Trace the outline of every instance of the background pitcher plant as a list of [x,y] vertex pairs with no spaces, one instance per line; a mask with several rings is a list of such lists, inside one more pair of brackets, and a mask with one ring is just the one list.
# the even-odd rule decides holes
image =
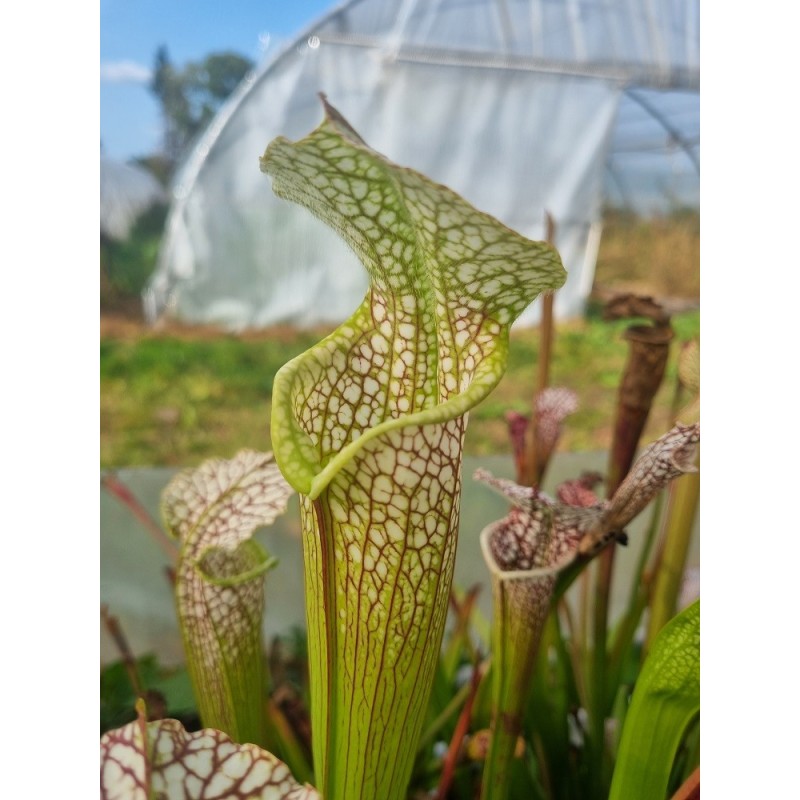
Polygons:
[[510,782],[510,767],[529,694],[534,663],[558,573],[578,560],[594,556],[621,534],[625,528],[670,481],[684,474],[695,472],[694,461],[699,441],[699,422],[691,425],[679,424],[644,450],[625,479],[611,498],[588,507],[576,507],[551,499],[536,489],[493,477],[483,469],[474,475],[506,496],[515,505],[509,515],[487,527],[481,535],[482,551],[492,577],[494,608],[492,685],[493,689],[493,726],[491,743],[484,770],[482,796],[486,800],[502,800],[507,796]]
[[203,725],[227,732],[235,741],[264,745],[262,616],[264,611],[264,574],[276,563],[251,536],[258,527],[269,525],[284,511],[292,491],[279,472],[271,453],[243,450],[230,460],[212,459],[197,468],[184,470],[173,478],[162,495],[162,514],[168,531],[179,542],[180,550],[175,579],[176,606],[194,691]]

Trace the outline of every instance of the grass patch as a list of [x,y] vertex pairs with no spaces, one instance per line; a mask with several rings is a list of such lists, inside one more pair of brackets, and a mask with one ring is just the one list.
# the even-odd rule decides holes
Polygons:
[[[243,447],[269,449],[270,396],[276,371],[287,361],[319,341],[320,333],[299,333],[288,336],[285,331],[276,336],[264,332],[257,335],[200,337],[150,333],[143,337],[105,337],[101,342],[101,467],[108,468],[127,466],[191,466],[210,456],[230,457]],[[581,409],[569,419],[560,448],[566,450],[592,450],[608,448],[618,383],[628,348],[622,337],[626,322],[608,323],[592,318],[557,326],[552,365],[552,384],[570,387],[578,393]],[[508,371],[493,394],[471,413],[465,452],[475,455],[509,452],[504,415],[508,408],[526,412],[533,392],[538,358],[538,330],[512,331]],[[652,439],[668,428],[679,346],[673,344],[666,382],[659,393],[645,438]],[[699,311],[675,316],[676,343],[699,335]]]
[[[193,465],[210,456],[230,457],[243,446],[269,450],[270,395],[275,374],[282,364],[318,341],[328,330],[300,333],[284,328],[229,336],[214,329],[174,325],[159,333],[142,327],[138,292],[153,260],[152,248],[158,220],[156,211],[136,228],[130,244],[108,251],[100,272],[112,279],[100,305],[112,311],[111,299],[130,301],[123,316],[101,318],[101,466]],[[586,320],[557,324],[550,382],[572,388],[579,396],[580,410],[568,419],[560,448],[571,451],[608,449],[618,384],[628,349],[622,337],[626,322],[603,323],[599,310],[603,294],[630,291],[693,302],[699,297],[699,214],[681,211],[658,219],[640,219],[624,212],[607,211],[595,275],[595,299],[590,302]],[[527,413],[533,393],[538,359],[538,330],[512,331],[508,371],[488,400],[472,411],[465,448],[471,455],[509,453],[504,415],[508,408]],[[679,344],[699,334],[699,311],[674,314],[675,342],[672,347],[667,378],[657,398],[644,439],[652,440],[668,428]]]
[[595,286],[616,291],[631,291],[665,297],[699,298],[700,286],[700,218],[698,212],[687,210],[652,219],[639,218],[630,213],[609,210],[604,215],[603,233],[598,253]]
[[230,457],[241,447],[268,448],[269,400],[275,375],[284,363],[317,342],[314,334],[300,334],[292,340],[251,340],[228,336],[211,339],[192,339],[150,336],[143,339],[126,340],[104,339],[101,343],[101,465],[107,467],[153,465],[192,465],[211,455]]

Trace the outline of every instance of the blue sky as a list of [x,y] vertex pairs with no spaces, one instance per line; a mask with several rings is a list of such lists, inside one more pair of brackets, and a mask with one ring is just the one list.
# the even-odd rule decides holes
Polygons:
[[339,4],[336,0],[233,0],[226,2],[214,0],[100,0],[100,137],[105,155],[123,160],[156,151],[159,147],[161,132],[159,109],[147,86],[156,50],[162,44],[167,46],[171,60],[177,65],[201,59],[211,52],[234,50],[258,63],[263,59],[268,42],[270,47],[299,33],[325,12]]

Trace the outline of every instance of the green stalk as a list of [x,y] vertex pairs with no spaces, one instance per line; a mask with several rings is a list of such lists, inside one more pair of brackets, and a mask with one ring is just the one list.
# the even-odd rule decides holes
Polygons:
[[650,615],[644,653],[648,652],[657,634],[675,614],[690,545],[694,521],[699,504],[700,480],[699,473],[693,473],[686,476],[671,487],[664,534],[664,543],[659,568],[656,574],[650,606]]
[[469,729],[473,706],[481,681],[485,673],[486,664],[475,664],[469,685],[470,691],[456,724],[447,753],[444,760],[440,780],[433,800],[446,800],[453,782],[456,768],[463,743]]
[[[579,776],[569,738],[569,717],[577,708],[586,707],[578,681],[581,672],[575,672],[579,665],[573,662],[560,626],[559,615],[551,603],[551,610],[548,616],[537,656],[531,691],[532,696],[526,710],[526,721],[531,727],[531,737],[539,764],[538,770],[548,798],[571,797],[578,796]],[[555,660],[550,658],[553,651],[556,656]]]
[[[682,580],[685,570],[694,521],[699,504],[699,473],[694,473],[670,488],[669,501],[664,527],[664,541],[653,590],[648,631],[645,643],[644,654],[648,652],[659,631],[675,613]],[[699,339],[683,344],[678,363],[678,379],[674,406],[676,410],[681,390],[685,389],[691,399],[688,405],[675,412],[675,417],[689,422],[699,420],[700,410],[700,350]]]
[[[492,636],[493,652],[492,675],[493,723],[491,743],[484,768],[481,797],[487,800],[506,797],[510,788],[511,768],[519,736],[522,732],[522,721],[540,640],[549,609],[549,601],[555,577],[550,570],[538,570],[525,573],[508,573],[494,568],[492,572],[492,580],[495,621]],[[495,562],[486,549],[490,533],[488,528],[481,537],[485,557],[490,568]]]
[[652,582],[651,577],[647,570],[647,564],[658,532],[662,514],[664,493],[659,493],[653,504],[652,512],[645,539],[633,577],[628,601],[625,612],[616,629],[608,660],[608,695],[613,697],[617,694],[625,661],[643,613],[648,604]]
[[427,727],[424,732],[420,737],[418,743],[418,753],[422,752],[428,747],[434,743],[436,737],[452,718],[456,716],[463,707],[472,690],[471,683],[465,683],[452,697],[446,706],[440,713]]
[[[583,654],[581,649],[579,636],[574,618],[568,603],[563,599],[554,605],[550,615],[557,633],[555,641],[556,646],[563,654],[563,658],[569,668],[570,678],[573,685],[573,695],[581,707],[586,707],[586,699],[585,686],[583,680],[583,672],[581,668]],[[563,614],[567,624],[569,640],[569,646],[561,632],[559,614]]]
[[306,783],[313,780],[313,770],[310,765],[308,756],[302,743],[297,736],[285,714],[273,698],[267,699],[265,719],[268,737],[268,745],[270,749],[279,752],[283,760],[288,766],[296,780]]
[[476,652],[470,637],[471,625],[471,620],[480,588],[480,583],[470,588],[460,602],[455,595],[455,591],[451,593],[450,602],[454,617],[453,627],[448,637],[448,641],[441,654],[440,665],[441,672],[448,690],[454,681],[457,670],[466,652],[466,656],[470,662],[475,663],[481,658]]

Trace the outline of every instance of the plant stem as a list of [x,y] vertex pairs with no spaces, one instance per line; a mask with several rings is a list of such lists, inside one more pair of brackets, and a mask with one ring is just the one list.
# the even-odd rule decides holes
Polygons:
[[644,545],[640,554],[633,580],[626,610],[616,630],[608,660],[608,680],[609,692],[614,692],[619,685],[626,655],[632,643],[642,615],[650,597],[653,569],[648,572],[647,563],[660,526],[664,495],[663,491],[655,499]]
[[313,781],[313,774],[308,755],[308,746],[306,742],[301,741],[284,711],[273,697],[266,701],[265,725],[267,732],[267,741],[271,746],[279,748],[280,754],[289,767],[293,775],[298,781],[309,782]]
[[485,664],[481,664],[474,667],[469,687],[469,693],[456,725],[444,763],[440,782],[434,800],[446,800],[454,775],[459,753],[468,729],[475,697],[482,678],[485,672]]
[[[663,379],[673,332],[661,309],[639,298],[628,297],[619,299],[616,307],[609,310],[606,317],[618,317],[646,313],[654,319],[655,325],[632,325],[624,332],[630,348],[619,391],[618,407],[607,478],[607,498],[612,496],[630,469],[656,393]],[[592,666],[591,675],[592,687],[591,696],[592,708],[590,727],[595,755],[593,766],[596,784],[601,786],[604,754],[605,718],[614,694],[609,688],[607,678],[607,648],[608,614],[616,546],[612,544],[599,554],[596,570]]]
[[671,800],[700,800],[700,767],[698,766],[681,786],[676,793],[672,796]]
[[554,792],[546,755],[543,744],[541,735],[534,734],[532,743],[535,756],[539,770],[539,777],[545,797],[550,798],[555,798]]
[[474,651],[470,637],[470,620],[481,587],[478,583],[465,593],[463,600],[457,598],[455,591],[450,591],[450,605],[455,617],[455,624],[446,647],[444,649],[441,657],[442,667],[448,682],[453,680],[464,650],[468,651],[468,659],[475,662],[478,656]]
[[107,605],[101,605],[101,617],[119,652],[127,674],[135,694],[140,698],[144,697],[145,692],[132,651],[117,618],[109,613]]
[[[546,466],[537,446],[536,429],[537,399],[539,395],[549,384],[549,378],[553,341],[554,324],[553,319],[554,292],[547,291],[542,294],[542,316],[540,324],[540,341],[536,390],[532,400],[530,421],[526,433],[523,461],[524,474],[519,482],[524,485],[539,486]],[[546,242],[553,244],[555,236],[555,223],[551,214],[547,211],[545,215],[546,231]]]
[[101,478],[101,485],[127,507],[151,535],[159,546],[169,558],[173,565],[178,559],[178,549],[174,542],[168,538],[161,527],[154,519],[143,505],[123,482],[119,480],[114,473],[105,473]]
[[465,683],[457,692],[442,711],[427,728],[420,738],[417,748],[418,753],[422,751],[430,745],[439,731],[455,714],[465,703],[471,692],[471,683]]
[[481,793],[482,800],[503,800],[507,797],[510,786],[511,769],[518,738],[522,730],[522,717],[541,636],[549,608],[549,600],[554,581],[552,576],[535,579],[504,579],[492,574],[495,615],[493,633],[493,678],[492,682],[493,712],[492,738],[484,769]]
[[656,574],[650,609],[650,615],[645,647],[645,655],[659,631],[674,616],[691,540],[694,520],[699,502],[699,490],[700,482],[699,473],[689,473],[671,487],[665,527],[664,543],[659,568]]
[[569,632],[569,646],[567,647],[559,630],[559,639],[564,646],[569,658],[570,663],[576,686],[576,691],[580,699],[581,704],[585,705],[586,701],[586,692],[583,677],[583,672],[580,668],[581,664],[582,652],[578,639],[578,633],[575,621],[567,601],[563,598],[558,602],[557,609],[562,613],[567,624],[567,628]]

